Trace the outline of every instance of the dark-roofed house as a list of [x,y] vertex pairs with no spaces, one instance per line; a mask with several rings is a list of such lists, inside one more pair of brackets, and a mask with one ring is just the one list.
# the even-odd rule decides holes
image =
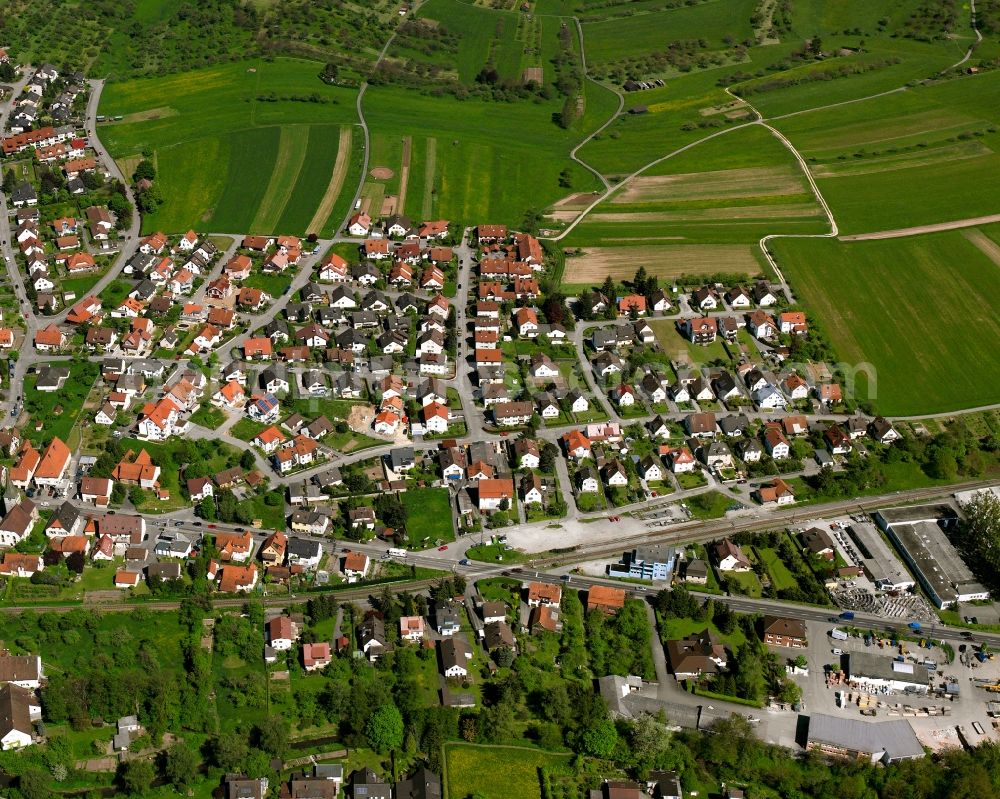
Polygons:
[[890,763],[908,759],[924,758],[925,752],[910,723],[905,718],[878,722],[870,722],[856,718],[813,713],[809,716],[806,748],[833,757],[873,762]]
[[801,534],[802,543],[807,550],[814,556],[820,557],[826,560],[834,560],[834,543],[828,532],[819,528],[810,528]]
[[441,781],[440,776],[426,768],[422,767],[409,777],[396,783],[395,792],[396,799],[438,799],[442,796]]
[[384,781],[373,771],[369,768],[354,772],[351,781],[351,796],[355,799],[392,799],[392,786]]
[[781,647],[801,648],[807,646],[807,638],[805,622],[803,620],[767,615],[763,619],[762,638],[765,644]]
[[738,545],[734,544],[729,538],[724,539],[715,546],[715,552],[718,562],[719,571],[748,571],[752,568],[749,560]]
[[716,636],[706,629],[683,639],[668,641],[666,645],[666,652],[672,670],[678,680],[697,678],[707,674],[715,674],[727,669],[728,659],[724,647]]
[[7,750],[19,749],[31,745],[34,739],[34,722],[41,720],[41,705],[34,691],[9,683],[0,687],[0,749]]

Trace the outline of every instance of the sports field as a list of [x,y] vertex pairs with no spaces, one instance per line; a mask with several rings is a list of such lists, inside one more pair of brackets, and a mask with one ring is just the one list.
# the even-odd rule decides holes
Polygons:
[[895,415],[915,415],[948,411],[1000,402],[1000,349],[996,345],[1000,332],[1000,248],[989,247],[1000,239],[1000,229],[995,226],[984,228],[985,239],[974,231],[953,231],[898,239],[851,242],[829,240],[777,239],[771,245],[797,296],[815,315],[849,370],[868,362],[874,367],[875,381],[871,383],[873,401],[880,412]]
[[[342,175],[335,195],[329,195],[341,146],[350,139],[343,126],[355,123],[354,90],[328,86],[316,77],[323,65],[309,60],[281,58],[270,61],[239,62],[165,77],[108,84],[102,95],[100,112],[107,116],[124,115],[123,121],[100,125],[100,136],[114,157],[125,163],[146,150],[154,153],[164,205],[144,219],[144,230],[182,231],[190,227],[238,232],[305,233],[309,227],[322,228],[327,220],[317,219],[321,206],[330,214],[345,183]],[[342,156],[341,172],[351,164],[346,155]]]

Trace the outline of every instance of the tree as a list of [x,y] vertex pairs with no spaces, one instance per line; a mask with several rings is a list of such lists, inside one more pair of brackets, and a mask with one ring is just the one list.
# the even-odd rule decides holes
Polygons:
[[547,294],[542,306],[542,309],[547,321],[551,324],[560,324],[564,322],[566,309],[566,299],[565,295],[558,291],[552,291]]
[[137,759],[123,763],[118,772],[118,780],[123,790],[129,795],[140,796],[148,792],[155,777],[153,766],[149,761]]
[[205,496],[198,505],[198,515],[202,518],[211,521],[216,519],[216,507],[214,497],[210,496]]
[[108,207],[115,215],[119,221],[126,220],[131,216],[133,208],[131,204],[126,197],[118,193],[113,193],[108,201]]
[[616,285],[610,274],[606,276],[601,288],[601,292],[608,301],[609,303],[613,303],[616,295]]
[[609,719],[603,719],[592,726],[584,732],[580,739],[581,747],[585,753],[596,757],[607,758],[611,756],[618,744],[618,735],[614,723]]
[[47,799],[52,796],[52,792],[48,786],[49,780],[48,776],[41,770],[34,768],[29,768],[24,771],[18,779],[18,788],[24,799]]
[[334,83],[338,76],[339,69],[337,64],[330,62],[326,63],[320,76],[323,81],[327,83]]
[[1000,572],[1000,498],[989,492],[978,492],[971,501],[962,506],[966,517],[959,528],[959,535],[966,549],[973,553],[995,572]]
[[644,295],[647,293],[647,273],[644,266],[640,265],[635,274],[633,281],[633,289],[637,294]]
[[151,181],[155,180],[156,174],[155,165],[148,159],[142,159],[136,166],[133,176],[133,183],[143,179]]
[[545,442],[541,448],[539,455],[539,469],[544,472],[550,473],[554,470],[558,453],[557,447],[549,442]]
[[3,192],[8,194],[13,191],[17,184],[16,177],[13,169],[9,168],[4,174],[4,176],[1,188]]
[[235,733],[223,733],[217,737],[212,747],[212,759],[217,766],[225,771],[233,771],[238,770],[249,753],[248,744],[243,737]]
[[83,552],[78,551],[70,554],[66,559],[66,564],[68,569],[76,574],[82,574],[86,564],[86,558]]
[[163,199],[157,184],[154,184],[136,194],[136,203],[141,213],[146,214],[154,212],[162,204]]
[[248,471],[254,469],[256,465],[256,460],[254,454],[251,450],[245,450],[240,459],[240,465],[243,469]]
[[254,729],[256,743],[261,749],[274,757],[282,757],[287,749],[288,743],[288,729],[284,720],[276,716],[270,716],[259,723]]
[[133,486],[129,489],[128,496],[129,500],[134,506],[139,507],[145,502],[145,491],[139,486]]
[[163,776],[180,791],[185,792],[199,766],[198,757],[183,743],[177,742],[166,750],[163,757]]
[[502,647],[493,653],[492,657],[496,665],[501,668],[506,668],[511,666],[515,659],[514,651],[508,647]]
[[387,703],[378,708],[369,718],[365,728],[366,735],[373,749],[381,753],[387,753],[398,749],[403,745],[404,727],[402,716],[395,704]]

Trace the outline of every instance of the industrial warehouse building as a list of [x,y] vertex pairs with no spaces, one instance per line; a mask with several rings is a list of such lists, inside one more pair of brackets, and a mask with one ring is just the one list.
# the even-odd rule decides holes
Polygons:
[[873,524],[867,523],[851,524],[847,532],[862,558],[861,563],[868,577],[878,589],[888,591],[905,591],[914,587],[916,582],[899,560]]
[[868,760],[873,763],[888,763],[923,757],[925,753],[909,722],[902,719],[880,722],[868,722],[853,718],[815,713],[809,716],[806,748],[833,757]]
[[862,684],[872,693],[885,690],[896,692],[917,693],[927,693],[931,684],[931,674],[925,666],[909,661],[901,662],[888,657],[861,652],[853,652],[842,656],[842,664],[848,680]]
[[950,505],[933,504],[880,510],[875,515],[875,520],[897,548],[905,561],[914,571],[921,585],[938,608],[947,608],[957,603],[990,598],[987,589],[977,581],[943,531],[952,527],[958,522],[958,514]]

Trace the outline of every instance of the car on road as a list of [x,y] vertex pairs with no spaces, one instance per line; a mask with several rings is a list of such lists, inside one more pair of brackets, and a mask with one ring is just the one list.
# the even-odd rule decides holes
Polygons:
[[470,565],[470,562],[468,558],[464,558],[459,561],[459,564],[465,566]]
[[199,528],[203,526],[203,523],[201,522],[196,521],[192,523],[192,525]]
[[832,650],[832,654],[838,656],[843,655],[843,650],[839,648],[833,648]]
[[438,551],[444,551],[448,550],[448,545],[446,544],[439,547],[438,546]]
[[175,527],[179,527],[183,525],[183,522],[181,521],[175,521],[174,524]]
[[217,525],[213,524],[209,524],[207,525],[209,529],[216,529]]

